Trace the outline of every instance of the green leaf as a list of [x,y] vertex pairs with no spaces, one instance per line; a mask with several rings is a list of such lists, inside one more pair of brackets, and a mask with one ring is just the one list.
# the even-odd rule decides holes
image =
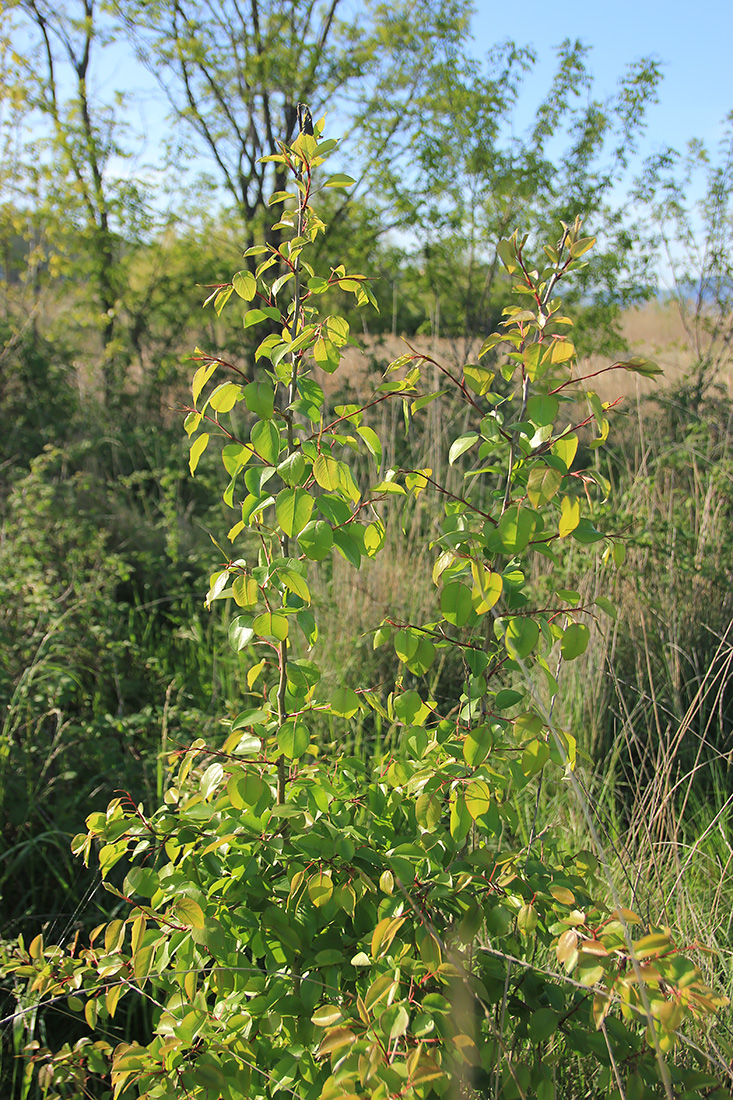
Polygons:
[[252,626],[252,619],[250,615],[236,616],[230,623],[228,631],[228,640],[231,647],[235,652],[239,652],[249,644],[254,636],[255,632]]
[[203,365],[197,369],[193,377],[192,388],[193,403],[196,405],[202,390],[206,383],[217,369],[218,363],[214,362]]
[[208,406],[218,413],[222,413],[226,414],[232,410],[237,402],[241,400],[242,396],[242,386],[233,382],[228,381],[223,383],[214,390],[209,398]]
[[490,786],[483,780],[473,780],[466,786],[464,794],[465,798],[465,804],[472,819],[476,820],[488,813],[491,807],[492,796]]
[[357,428],[357,433],[363,440],[369,452],[372,456],[375,462],[377,473],[380,470],[382,461],[382,449],[381,442],[374,430],[367,426],[361,426]]
[[268,200],[268,206],[273,206],[280,202],[284,202],[288,199],[295,199],[296,197],[295,193],[282,190],[276,191],[271,194]]
[[534,739],[525,746],[522,755],[520,765],[522,772],[529,778],[541,771],[550,756],[550,750],[548,745],[545,741],[538,739]]
[[253,772],[243,771],[238,771],[231,776],[227,784],[227,793],[234,809],[241,809],[255,806],[269,789],[260,776]]
[[372,493],[385,493],[395,495],[407,495],[405,488],[397,482],[393,480],[389,479],[382,481],[372,487]]
[[466,734],[463,747],[463,756],[467,764],[472,767],[477,767],[485,760],[493,745],[493,738],[489,726],[481,726]]
[[409,662],[416,654],[420,643],[420,637],[419,633],[410,629],[405,629],[397,632],[394,636],[393,643],[395,651],[399,659],[405,663]]
[[333,882],[330,874],[324,871],[320,871],[309,879],[307,887],[308,894],[314,906],[317,908],[323,907],[330,901],[333,894]]
[[509,620],[504,637],[505,644],[510,657],[517,659],[524,659],[530,654],[538,642],[540,634],[540,629],[538,625],[533,619],[525,617],[514,617]]
[[456,439],[451,446],[449,452],[449,464],[453,465],[461,455],[473,447],[480,437],[478,433],[472,432],[464,435]]
[[626,558],[626,547],[624,543],[618,542],[613,544],[612,554],[613,556],[614,564],[618,567],[622,566]]
[[393,1041],[404,1035],[409,1026],[409,1013],[403,1004],[389,1008],[380,1021],[384,1030],[386,1030],[385,1023],[389,1025],[388,1041]]
[[285,586],[291,592],[306,604],[311,603],[311,596],[306,579],[299,573],[292,569],[278,567],[278,576]]
[[502,312],[510,318],[505,322],[501,323],[506,325],[523,324],[537,321],[537,314],[529,310],[524,310],[519,307],[506,307]]
[[344,1047],[350,1047],[356,1040],[356,1036],[353,1031],[346,1027],[335,1027],[328,1030],[321,1041],[318,1050],[318,1056],[323,1057],[334,1053],[343,1050]]
[[479,396],[483,396],[490,391],[493,380],[495,376],[494,372],[485,367],[471,363],[464,365],[463,372],[465,382],[469,389]]
[[546,369],[543,360],[544,345],[534,342],[526,346],[523,353],[523,363],[528,379],[533,382],[537,380]]
[[654,377],[664,373],[663,369],[653,362],[640,357],[633,357],[622,364],[623,367],[630,372],[637,373],[645,377]]
[[268,465],[276,466],[279,460],[281,441],[280,432],[272,420],[263,420],[255,423],[251,429],[250,436],[252,446],[260,459]]
[[371,523],[364,528],[364,548],[366,553],[370,558],[374,558],[378,552],[382,549],[385,543],[386,535],[386,530],[381,520],[377,518]]
[[516,246],[514,241],[510,239],[501,239],[497,246],[497,252],[502,263],[505,268],[510,275],[517,269],[517,259]]
[[259,418],[265,420],[272,419],[274,412],[275,393],[272,385],[268,382],[259,381],[247,384],[243,391],[245,404],[249,411]]
[[459,581],[453,581],[444,585],[440,598],[440,608],[444,618],[450,623],[458,627],[464,626],[469,620],[473,611],[471,592],[467,586]]
[[313,357],[318,366],[327,373],[331,374],[335,372],[340,363],[340,358],[339,349],[329,340],[321,337],[315,341],[312,351]]
[[253,631],[258,637],[271,642],[283,642],[288,635],[288,617],[278,612],[266,612],[254,618],[251,623]]
[[354,185],[356,181],[350,176],[343,174],[337,174],[330,177],[323,185],[325,187],[348,187]]
[[517,926],[521,934],[528,937],[533,934],[537,927],[539,918],[535,906],[531,904],[524,904],[520,909],[517,915]]
[[331,316],[326,319],[323,327],[323,331],[336,347],[343,347],[348,343],[350,328],[348,321],[344,317],[336,316]]
[[578,259],[587,252],[596,244],[596,237],[580,238],[572,244],[570,248],[570,257],[574,260]]
[[573,531],[573,538],[582,544],[591,544],[603,539],[604,535],[595,528],[591,520],[583,517]]
[[235,274],[232,280],[232,284],[235,291],[239,297],[248,302],[253,300],[256,294],[257,288],[256,280],[250,271],[244,270]]
[[128,873],[123,884],[123,892],[129,895],[138,894],[144,897],[150,898],[157,891],[159,884],[158,873],[152,869],[136,867],[133,867]]
[[483,357],[486,353],[505,341],[506,337],[502,334],[497,333],[493,333],[485,340],[480,349],[478,355],[479,359]]
[[304,455],[299,451],[295,451],[280,462],[277,467],[277,471],[285,483],[290,486],[301,486],[307,478],[309,467]]
[[175,919],[185,926],[197,929],[203,929],[205,924],[204,915],[202,908],[194,899],[185,896],[178,899],[175,904],[174,909]]
[[408,725],[417,725],[423,723],[429,714],[429,710],[415,690],[408,690],[399,695],[394,701],[394,711],[397,719]]
[[563,538],[572,533],[577,527],[580,521],[580,504],[578,498],[563,497],[561,501],[561,514],[558,527],[559,537]]
[[341,474],[340,469],[341,463],[332,457],[324,454],[319,454],[313,464],[313,474],[317,483],[323,488],[329,491],[335,491],[341,488]]
[[635,957],[640,960],[648,958],[669,951],[671,944],[669,934],[662,932],[648,934],[635,941],[633,945]]
[[336,715],[348,719],[354,716],[360,709],[360,704],[358,695],[352,690],[348,688],[339,688],[334,691],[331,697],[331,711]]
[[517,505],[508,507],[500,518],[498,530],[500,539],[505,552],[514,555],[525,549],[535,533],[538,518],[535,512]]
[[320,1027],[328,1027],[340,1023],[346,1018],[342,1009],[337,1006],[325,1005],[318,1008],[311,1017],[311,1022]]
[[527,404],[527,415],[534,425],[539,427],[549,425],[553,423],[559,411],[559,401],[554,395],[540,394],[529,398]]
[[542,463],[536,463],[530,473],[527,488],[527,494],[531,503],[535,508],[539,508],[550,501],[557,493],[564,476],[561,471]]
[[255,578],[249,575],[239,575],[235,579],[232,585],[232,595],[238,606],[250,610],[254,610],[259,599],[260,592],[259,587]]
[[436,653],[436,649],[434,644],[427,636],[421,636],[416,650],[412,657],[406,662],[408,668],[414,675],[424,675],[432,665],[435,659]]
[[551,362],[554,364],[561,364],[569,361],[575,358],[576,352],[575,347],[571,341],[565,338],[560,338],[556,337],[552,346],[551,353]]
[[357,525],[352,525],[348,528],[342,529],[336,529],[333,533],[334,544],[343,557],[353,566],[358,569],[361,563],[362,549],[358,538],[355,533],[358,529]]
[[[406,920],[406,916],[392,918],[386,917],[379,921],[372,934],[371,941],[371,954],[373,959],[381,958],[386,955],[397,933]],[[379,976],[366,993],[365,1000],[366,1007],[370,1009],[377,1003],[389,995],[396,983],[392,972]]]
[[511,689],[503,689],[497,693],[494,702],[495,709],[499,711],[508,709],[520,702],[524,697],[522,693]]
[[556,439],[551,446],[551,453],[562,461],[568,471],[570,471],[578,446],[578,436],[571,434]]
[[421,828],[426,831],[432,831],[441,820],[443,809],[441,802],[434,794],[427,792],[423,792],[418,798],[415,805],[416,820]]
[[310,733],[306,726],[298,719],[288,719],[280,728],[277,735],[278,747],[283,754],[290,759],[297,759],[305,754],[310,744]]
[[310,520],[298,534],[298,544],[307,558],[318,561],[322,560],[327,557],[333,546],[333,532],[331,526],[323,520]]
[[445,394],[448,390],[442,390],[427,394],[426,394],[414,400],[410,406],[410,410],[413,415],[420,411],[437,399]]
[[214,1056],[207,1054],[199,1056],[195,1064],[193,1073],[196,1083],[207,1090],[212,1090],[217,1093],[228,1091],[227,1080],[220,1065],[214,1061]]
[[250,445],[234,443],[225,446],[222,451],[222,461],[225,468],[230,477],[234,477],[240,472],[253,456],[253,451]]
[[200,785],[200,793],[205,800],[208,800],[216,791],[223,778],[223,766],[217,761],[210,765],[204,772],[201,778]]
[[474,583],[472,591],[472,601],[473,607],[477,614],[484,615],[497,603],[503,591],[504,583],[502,576],[498,571],[488,569],[483,563],[471,560],[471,572]]
[[269,319],[280,321],[281,317],[280,311],[276,308],[272,307],[267,307],[263,308],[257,308],[246,311],[243,321],[243,327],[246,329]]
[[276,515],[278,523],[288,537],[297,536],[303,529],[309,521],[313,507],[313,499],[307,490],[299,488],[289,488],[281,491],[276,498]]
[[198,412],[191,412],[186,417],[184,423],[184,429],[189,437],[196,431],[198,430],[202,420],[202,414]]
[[590,633],[589,629],[586,625],[579,623],[571,623],[564,631],[561,643],[561,652],[564,660],[572,660],[580,656],[586,651],[590,638]]
[[273,298],[277,296],[281,289],[290,281],[294,278],[294,271],[288,271],[276,279],[273,283],[271,289],[271,294]]
[[210,436],[206,432],[196,438],[191,447],[189,458],[189,466],[191,475],[194,475],[200,459],[205,450],[208,445]]

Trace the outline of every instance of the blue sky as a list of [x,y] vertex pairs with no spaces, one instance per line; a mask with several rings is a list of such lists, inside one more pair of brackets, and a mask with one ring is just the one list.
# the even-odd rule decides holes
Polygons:
[[562,0],[553,4],[543,0],[477,0],[474,27],[477,57],[494,43],[507,39],[533,46],[539,56],[536,70],[522,97],[519,111],[530,110],[549,83],[553,71],[554,49],[565,38],[580,39],[592,48],[588,67],[596,75],[598,95],[611,93],[624,65],[640,57],[652,55],[660,60],[664,76],[659,95],[660,102],[650,109],[646,142],[647,152],[668,145],[681,148],[690,138],[699,138],[714,147],[723,135],[723,119],[733,108],[733,0],[696,0],[692,4],[678,0],[616,0]]

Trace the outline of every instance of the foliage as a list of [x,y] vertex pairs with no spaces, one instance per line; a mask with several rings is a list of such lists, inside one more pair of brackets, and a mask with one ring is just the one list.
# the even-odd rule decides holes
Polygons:
[[352,121],[355,134],[361,134],[376,111],[387,122],[373,150],[381,150],[401,126],[405,104],[439,80],[441,60],[466,39],[471,11],[467,3],[430,0],[386,6],[372,2],[342,16],[342,3],[332,0],[320,7],[291,0],[255,0],[245,8],[230,0],[211,5],[203,17],[196,4],[163,2],[152,5],[136,0],[116,0],[114,10],[140,57],[162,89],[178,124],[175,138],[189,154],[205,155],[216,179],[239,214],[250,245],[272,231],[266,220],[265,196],[283,188],[286,177],[276,161],[267,161],[262,154],[276,154],[280,137],[289,142],[298,130],[297,103],[306,100],[315,112],[336,101]]
[[[261,1097],[287,1091],[301,1097],[489,1095],[511,1098],[576,1095],[578,1065],[597,1095],[727,1096],[680,1029],[706,1021],[725,1000],[705,986],[690,950],[660,918],[641,917],[623,904],[591,820],[588,844],[571,850],[552,834],[522,836],[518,807],[532,800],[543,781],[564,783],[577,794],[576,738],[552,718],[559,669],[585,653],[595,618],[612,610],[604,596],[586,604],[557,580],[570,545],[595,545],[617,555],[616,540],[596,530],[587,502],[607,491],[600,477],[573,465],[582,431],[598,449],[609,434],[608,408],[590,391],[588,413],[575,420],[569,400],[582,382],[557,289],[593,246],[575,223],[532,264],[525,237],[503,238],[498,251],[518,298],[460,375],[410,349],[391,365],[370,401],[328,409],[322,383],[337,370],[350,333],[342,317],[317,308],[336,288],[373,305],[368,279],[339,265],[320,276],[309,264],[310,246],[324,227],[310,200],[329,180],[321,163],[335,143],[321,139],[321,123],[272,155],[292,181],[277,228],[286,238],[279,250],[256,245],[257,271],[241,270],[217,293],[216,307],[243,300],[246,322],[266,332],[248,369],[198,351],[187,423],[192,474],[213,441],[223,441],[224,502],[236,515],[206,600],[235,602],[228,641],[246,659],[248,698],[219,746],[200,738],[170,759],[174,768],[163,804],[152,812],[124,797],[89,816],[72,849],[98,863],[106,887],[122,904],[119,914],[75,950],[21,936],[4,969],[17,983],[22,1014],[61,996],[92,1033],[55,1056],[29,1049],[28,1072],[48,1097],[79,1094],[110,1057],[113,1096]],[[356,569],[383,553],[390,505],[399,503],[403,528],[430,493],[444,504],[439,529],[422,531],[433,547],[440,616],[430,623],[385,619],[374,634],[374,646],[391,645],[402,674],[386,697],[370,683],[324,690],[318,658],[318,621],[312,598],[312,572],[337,553]],[[436,397],[423,383],[424,368],[434,366],[465,403],[466,427],[447,447],[449,468],[470,454],[470,465],[456,490],[444,470],[384,467],[382,446],[369,415],[384,402],[400,405],[407,425]],[[338,745],[357,716],[373,712],[395,732],[394,750],[371,763],[344,754]],[[153,1023],[146,1035],[110,1046],[105,1037],[124,998],[149,1001]],[[458,653],[465,679],[449,705],[433,700],[425,677],[443,650]],[[547,568],[551,599],[538,607],[525,581],[535,554]],[[357,480],[348,458],[368,454],[376,473]],[[330,745],[312,736],[325,714],[337,733]],[[653,376],[654,364],[632,359],[613,368]]]
[[7,91],[23,99],[38,128],[32,138],[26,129],[23,163],[23,200],[19,205],[33,226],[44,260],[53,257],[56,275],[72,270],[86,279],[92,302],[91,321],[101,340],[103,390],[108,405],[119,396],[123,377],[117,333],[116,311],[122,290],[119,259],[121,224],[131,236],[140,215],[141,190],[137,183],[120,178],[113,166],[127,155],[120,141],[119,109],[98,104],[93,93],[92,68],[105,41],[93,0],[82,0],[78,7],[46,5],[42,0],[19,0],[8,5],[4,18],[23,45],[27,59],[24,83],[17,79]]
[[10,322],[0,322],[0,339],[2,346],[0,353],[0,424],[3,434],[5,455],[0,472],[0,485],[10,480],[15,470],[26,468],[43,447],[64,444],[75,428],[75,399],[70,379],[73,374],[72,353],[57,340],[54,345],[32,328],[18,330]]
[[[4,509],[0,562],[0,697],[3,717],[0,729],[0,808],[2,839],[0,924],[5,934],[43,922],[76,905],[74,880],[79,872],[66,857],[68,841],[78,823],[78,802],[105,806],[110,788],[128,790],[135,798],[162,796],[162,771],[155,754],[166,744],[186,743],[206,722],[212,694],[227,676],[224,666],[215,674],[207,647],[199,645],[207,631],[190,581],[201,554],[196,533],[183,526],[180,475],[172,476],[164,461],[182,457],[177,435],[155,439],[155,426],[148,425],[144,442],[135,439],[134,432],[120,433],[114,443],[102,432],[94,439],[67,441],[63,449],[47,446],[24,475],[17,470]],[[100,918],[85,913],[88,929]]]
[[[435,79],[406,105],[400,132],[404,139],[396,154],[382,159],[375,174],[375,190],[384,207],[384,220],[394,220],[416,240],[415,257],[442,325],[434,317],[432,330],[465,338],[463,355],[475,355],[474,341],[506,303],[508,287],[494,244],[518,224],[542,239],[550,239],[560,221],[572,222],[579,210],[606,245],[593,267],[593,308],[589,310],[587,271],[578,271],[565,288],[575,305],[583,334],[575,339],[582,355],[591,350],[615,353],[619,350],[618,317],[621,308],[644,297],[650,285],[649,255],[639,246],[641,236],[624,211],[611,203],[612,191],[624,177],[645,125],[645,110],[655,98],[660,79],[658,63],[646,58],[627,66],[613,96],[599,99],[587,63],[588,48],[568,39],[558,48],[555,74],[531,125],[523,133],[515,119],[524,79],[537,62],[533,51],[510,42],[495,47],[484,61],[473,60],[465,51],[454,51]],[[369,118],[367,134],[374,145],[387,126],[387,115],[378,110]]]
[[671,296],[677,307],[693,352],[694,361],[689,372],[686,400],[696,411],[730,366],[733,340],[733,215],[731,195],[733,183],[733,114],[728,116],[717,158],[697,139],[691,141],[683,154],[669,148],[647,159],[634,196],[646,209],[650,241],[664,262]]
[[[298,99],[338,109],[350,134],[341,161],[356,178],[361,209],[338,187],[327,220],[348,235],[345,256],[358,266],[369,252],[370,271],[383,273],[391,285],[394,309],[373,327],[411,333],[420,328],[466,341],[462,353],[470,358],[478,335],[494,325],[510,291],[492,244],[519,223],[545,238],[579,211],[608,244],[591,288],[577,275],[579,346],[619,350],[618,309],[646,293],[650,251],[638,246],[624,210],[611,208],[611,196],[642,133],[645,110],[657,92],[659,67],[647,59],[628,66],[613,97],[598,97],[588,70],[586,47],[569,41],[559,48],[555,75],[531,127],[520,137],[515,115],[525,76],[537,60],[532,50],[506,43],[481,61],[471,59],[471,5],[433,0],[398,5],[364,4],[356,14],[334,0],[321,9],[289,0],[261,0],[246,7],[219,0],[202,15],[195,4],[121,1],[104,8],[88,0],[53,6],[39,0],[16,0],[3,9],[1,111],[4,262],[25,291],[19,327],[31,312],[41,312],[43,336],[69,338],[95,363],[95,380],[108,405],[139,385],[139,367],[154,377],[162,357],[168,374],[186,341],[180,323],[190,312],[175,308],[195,276],[213,284],[222,278],[221,244],[182,280],[178,262],[191,237],[173,226],[186,216],[183,180],[199,188],[199,202],[222,239],[234,234],[245,248],[272,235],[265,198],[285,186],[277,163],[259,158],[296,133]],[[168,149],[145,150],[142,136],[121,120],[132,99],[125,84],[104,95],[99,72],[133,50],[160,85],[171,110]],[[57,325],[44,316],[62,306]],[[13,40],[23,43],[23,57],[12,51]],[[387,234],[399,229],[399,247]]]

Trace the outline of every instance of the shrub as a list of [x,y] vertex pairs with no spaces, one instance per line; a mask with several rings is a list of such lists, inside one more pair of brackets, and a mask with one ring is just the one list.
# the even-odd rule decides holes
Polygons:
[[[276,193],[284,244],[247,250],[260,261],[218,290],[216,309],[243,300],[245,328],[274,322],[247,368],[198,352],[187,423],[192,474],[212,442],[223,442],[224,502],[235,514],[206,598],[236,604],[228,641],[246,662],[249,698],[218,744],[198,739],[171,759],[174,770],[163,804],[153,811],[116,797],[72,843],[76,854],[97,861],[106,887],[123,904],[118,918],[96,929],[78,952],[22,937],[4,968],[22,988],[22,1010],[63,995],[71,1012],[83,1013],[92,1035],[40,1065],[39,1082],[49,1098],[110,1060],[113,1096],[236,1098],[269,1096],[403,1098],[477,1094],[496,1097],[724,1095],[713,1058],[679,1036],[725,1003],[703,981],[689,949],[662,920],[624,905],[589,812],[587,844],[572,848],[535,818],[526,837],[519,811],[536,800],[543,782],[564,782],[588,812],[576,773],[576,737],[552,716],[560,670],[585,652],[595,618],[613,610],[603,595],[588,603],[559,581],[571,543],[619,553],[593,523],[588,502],[606,490],[590,472],[573,467],[580,431],[589,430],[593,450],[609,435],[608,409],[590,392],[588,417],[557,428],[561,408],[581,382],[557,289],[594,244],[575,223],[533,264],[526,240],[516,234],[498,247],[519,301],[460,374],[408,348],[367,402],[327,409],[321,380],[336,371],[350,334],[345,320],[318,310],[334,289],[352,293],[358,305],[374,304],[367,277],[336,266],[321,276],[309,266],[310,246],[324,227],[310,202],[317,186],[349,186],[349,177],[323,175],[322,162],[334,142],[321,140],[321,125],[272,157],[290,175],[291,191]],[[388,693],[372,683],[330,686],[321,679],[312,574],[337,554],[357,570],[384,554],[386,522],[418,530],[434,552],[435,619],[424,623],[387,616],[372,634],[374,647],[393,646],[402,674]],[[471,457],[462,485],[431,468],[388,468],[369,414],[385,401],[399,404],[406,424],[439,395],[423,385],[426,366],[465,403],[465,426],[447,445],[448,467]],[[107,1042],[121,998],[145,998],[154,1008],[146,1035]],[[355,723],[371,714],[389,737],[389,751],[370,761],[342,752]],[[429,675],[445,652],[462,672],[451,697],[434,698]],[[538,607],[525,580],[535,554],[544,560],[549,598]],[[369,454],[376,473],[358,484],[348,458]],[[438,524],[413,522],[428,498],[443,505]],[[653,365],[633,359],[615,368],[655,374]],[[325,722],[333,741],[312,736]]]

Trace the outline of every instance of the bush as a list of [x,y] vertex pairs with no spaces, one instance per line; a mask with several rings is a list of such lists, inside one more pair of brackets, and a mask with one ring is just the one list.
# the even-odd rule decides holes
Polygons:
[[[500,1097],[726,1095],[716,1079],[726,1073],[712,1055],[685,1045],[678,1032],[705,1024],[725,1000],[706,986],[690,952],[662,917],[625,907],[589,813],[586,843],[572,846],[535,817],[525,838],[521,827],[544,782],[563,782],[588,812],[577,770],[575,733],[558,725],[553,713],[560,669],[586,652],[595,618],[613,611],[604,595],[586,603],[564,580],[569,547],[595,545],[619,553],[588,515],[594,482],[573,470],[580,424],[558,427],[561,407],[574,389],[575,352],[556,291],[593,245],[575,222],[534,266],[518,234],[498,248],[520,300],[459,375],[417,352],[396,359],[370,401],[327,408],[321,380],[336,371],[350,332],[342,317],[320,313],[318,303],[335,288],[373,304],[368,279],[338,267],[320,276],[308,266],[309,248],[323,227],[309,200],[329,147],[318,128],[275,156],[293,182],[278,227],[287,237],[279,252],[257,247],[258,270],[237,272],[215,303],[243,300],[247,326],[278,324],[255,353],[267,366],[253,375],[200,352],[186,425],[192,475],[212,442],[221,442],[232,523],[206,601],[234,601],[229,643],[246,661],[247,705],[217,740],[199,738],[169,761],[174,770],[162,804],[152,813],[123,796],[89,817],[72,850],[99,865],[107,890],[122,903],[119,914],[74,952],[38,936],[9,953],[4,972],[19,984],[24,1012],[61,995],[91,1030],[76,1046],[48,1056],[29,1050],[29,1070],[49,1096],[81,1091],[109,1058],[114,1096],[255,1098],[286,1091],[300,1097],[426,1098],[455,1092]],[[374,647],[392,646],[401,675],[389,691],[370,683],[334,687],[321,677],[312,573],[337,554],[355,569],[379,560],[394,503],[405,532],[429,495],[444,506],[438,526],[421,530],[434,555],[435,617],[426,623],[388,615],[372,634]],[[401,406],[406,423],[437,397],[423,382],[427,367],[465,403],[465,426],[448,444],[448,466],[471,454],[471,465],[459,486],[431,467],[384,469],[382,444],[368,416],[385,401]],[[356,722],[376,714],[390,749],[371,762],[342,752]],[[155,1006],[147,1034],[109,1042],[120,1000],[144,998]],[[462,679],[439,700],[431,693],[431,672],[449,652]],[[591,449],[603,445],[609,431],[607,409],[590,393]],[[537,605],[526,580],[534,554],[544,559],[549,599]],[[367,454],[376,470],[362,489],[347,458]],[[654,374],[654,365],[634,359],[618,368]],[[330,744],[312,736],[325,721],[336,735]]]

